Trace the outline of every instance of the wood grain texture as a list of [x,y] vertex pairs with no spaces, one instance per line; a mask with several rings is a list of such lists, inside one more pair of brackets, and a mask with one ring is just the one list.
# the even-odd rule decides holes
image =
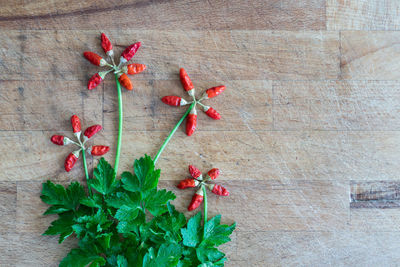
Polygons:
[[339,0],[326,0],[326,22],[328,30],[399,30],[400,16],[399,17],[400,7],[400,2],[396,0]]
[[93,0],[80,2],[60,0],[50,2],[43,0],[38,0],[27,4],[22,1],[10,1],[2,3],[2,9],[0,13],[0,27],[10,29],[119,29],[123,30],[136,29],[155,29],[166,30],[178,28],[187,30],[194,29],[220,30],[225,29],[244,29],[248,30],[263,29],[299,30],[310,29],[314,30],[325,29],[325,0],[318,0],[292,1],[288,0],[280,1],[268,1],[256,0],[251,2],[240,0],[206,1],[163,1],[127,0],[115,2],[102,0],[98,1]]
[[310,81],[279,81],[273,82],[273,113],[274,129],[281,130],[337,130],[341,131],[352,130],[362,131],[371,130],[400,130],[400,87],[397,81],[363,81],[326,81],[320,82]]
[[400,42],[400,32],[394,31],[379,31],[375,32],[359,31],[343,31],[341,34],[341,77],[345,79],[365,80],[399,80],[400,76]]
[[[72,137],[69,117],[75,113],[82,118],[83,128],[98,123],[105,128],[90,143],[110,145],[111,149],[105,159],[114,162],[117,128],[117,99],[113,77],[108,76],[101,86],[91,91],[86,90],[87,80],[101,68],[89,64],[81,55],[85,51],[101,52],[99,33],[105,31],[113,43],[117,55],[129,44],[139,40],[143,44],[133,61],[149,66],[145,72],[132,77],[134,91],[123,90],[124,130],[120,172],[132,169],[133,160],[145,154],[154,155],[173,126],[185,112],[185,107],[176,108],[165,105],[159,99],[167,94],[186,97],[178,78],[179,67],[185,67],[193,81],[197,94],[210,87],[222,84],[228,86],[223,94],[206,102],[222,114],[222,120],[214,121],[200,112],[198,128],[192,137],[186,137],[182,124],[157,163],[162,172],[159,186],[177,193],[176,207],[190,217],[186,209],[193,193],[191,189],[179,190],[175,187],[178,181],[188,176],[188,164],[194,164],[204,171],[217,166],[221,171],[219,182],[231,191],[229,198],[209,195],[209,217],[220,212],[224,223],[238,222],[231,242],[223,247],[229,259],[227,266],[397,266],[399,261],[400,211],[397,204],[400,167],[400,95],[399,80],[400,66],[399,3],[394,0],[353,0],[191,1],[186,0],[154,1],[17,1],[0,1],[0,178],[0,266],[56,266],[69,250],[78,244],[71,238],[59,246],[56,237],[40,236],[55,217],[42,215],[47,206],[39,198],[42,183],[48,179],[64,184],[85,180],[81,160],[69,174],[65,172],[63,164],[66,156],[74,148],[54,146],[48,139],[55,133]],[[88,157],[90,174],[99,158]],[[377,197],[382,205],[364,205],[374,202]]]
[[[339,36],[337,32],[306,31],[299,32],[279,31],[181,31],[131,30],[121,31],[109,30],[107,34],[116,48],[116,55],[133,42],[140,40],[143,44],[139,51],[134,57],[134,61],[148,65],[148,71],[136,76],[133,80],[140,79],[144,80],[159,79],[176,79],[179,68],[184,66],[194,81],[202,79],[211,80],[241,80],[290,79],[301,80],[336,79],[339,74]],[[4,31],[0,32],[0,38],[4,44],[0,57],[0,80],[82,80],[86,81],[101,68],[90,64],[81,54],[85,51],[92,51],[102,54],[99,38],[101,31]]]
[[[297,179],[326,180],[334,179],[349,181],[356,177],[360,180],[394,180],[398,179],[400,165],[397,145],[400,140],[400,133],[396,131],[349,132],[333,131],[274,131],[270,132],[246,131],[197,131],[191,138],[187,138],[184,131],[181,127],[158,161],[158,166],[162,171],[162,180],[178,180],[187,175],[187,165],[194,163],[203,169],[209,169],[214,166],[221,169],[226,180],[264,180]],[[50,143],[49,139],[53,133],[40,131],[26,132],[22,131],[11,134],[7,132],[0,132],[0,137],[3,141],[0,145],[2,151],[9,153],[0,155],[0,168],[4,170],[1,179],[5,181],[40,180],[44,179],[66,180],[81,176],[83,171],[81,160],[70,173],[65,173],[63,164],[66,156],[74,149],[72,146],[62,147]],[[146,153],[154,156],[169,132],[154,132],[124,131],[120,170],[131,168],[134,159],[142,156]],[[108,145],[112,148],[105,158],[112,162],[114,158],[116,137],[115,132],[104,132],[96,136],[90,144]],[[71,136],[70,132],[64,133]]]

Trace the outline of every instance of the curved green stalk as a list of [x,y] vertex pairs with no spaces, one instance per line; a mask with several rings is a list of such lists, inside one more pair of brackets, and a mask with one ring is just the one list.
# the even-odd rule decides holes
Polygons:
[[119,82],[117,74],[115,74],[115,78],[117,86],[118,96],[118,109],[119,113],[118,130],[118,135],[116,152],[114,168],[115,172],[115,176],[117,175],[119,162],[120,157],[121,143],[122,134],[123,118],[123,111],[122,102],[121,87],[120,82]]
[[204,223],[203,227],[204,231],[203,234],[203,238],[205,238],[206,232],[207,215],[207,196],[206,187],[203,183],[202,188],[203,192],[204,208],[204,216],[203,214],[204,219]]
[[190,112],[196,103],[197,102],[193,102],[188,109],[175,126],[167,137],[157,153],[154,159],[154,163],[155,165],[159,157],[174,134],[180,125]]
[[85,149],[82,148],[82,156],[83,162],[85,173],[86,179],[89,195],[92,196],[92,192],[89,184],[89,177],[86,158],[85,152],[86,153]]

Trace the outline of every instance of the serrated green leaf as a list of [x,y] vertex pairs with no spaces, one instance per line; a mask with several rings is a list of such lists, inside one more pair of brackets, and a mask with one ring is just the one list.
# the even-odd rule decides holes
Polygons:
[[125,221],[129,222],[135,220],[139,213],[139,209],[137,208],[132,208],[128,206],[124,205],[119,209],[118,210],[115,216],[115,218],[119,220],[120,221]]
[[163,237],[165,241],[172,242],[180,242],[182,239],[180,232],[180,230],[186,223],[187,222],[185,217],[183,213],[176,211],[174,206],[172,206],[169,202],[167,203],[168,213],[163,214],[162,216],[158,216],[153,219],[154,223],[158,228],[162,229],[165,233]]
[[93,171],[95,179],[89,179],[88,184],[94,189],[100,193],[104,195],[106,195],[112,192],[117,188],[118,182],[115,178],[115,174],[114,170],[108,162],[103,158],[101,158],[97,166]]
[[102,197],[100,195],[96,194],[92,195],[94,196],[84,198],[80,200],[80,203],[88,207],[97,208],[101,208],[102,206]]
[[61,261],[59,266],[62,267],[84,267],[89,266],[94,267],[99,266],[103,266],[106,262],[104,258],[92,252],[80,249],[72,249],[68,255]]
[[139,179],[136,176],[129,172],[123,172],[121,176],[121,180],[123,184],[124,189],[132,192],[136,192],[140,191],[141,188]]
[[225,254],[219,251],[217,248],[213,247],[205,247],[201,246],[196,249],[197,258],[198,258],[200,262],[204,263],[209,262],[216,262],[224,258]]
[[65,212],[71,210],[61,205],[55,205],[50,207],[44,212],[44,215],[55,214],[57,214]]
[[177,197],[175,195],[173,192],[165,190],[166,189],[160,190],[153,189],[148,195],[145,200],[145,207],[152,215],[157,216],[164,213],[168,211],[167,206],[168,201],[173,200]]
[[141,211],[139,211],[138,214],[134,220],[130,221],[119,221],[118,226],[117,224],[117,229],[119,233],[123,233],[124,234],[132,232],[130,231],[134,231],[136,232],[139,226],[145,222],[145,214]]
[[108,198],[106,199],[106,203],[110,206],[117,209],[123,206],[128,206],[136,209],[136,208],[140,207],[140,193],[136,192],[116,192],[118,193],[112,195]]
[[186,228],[182,228],[181,231],[183,239],[183,243],[185,246],[192,247],[196,247],[199,243],[201,239],[201,232],[202,234],[201,227],[201,214],[199,211],[198,213],[189,219],[188,223]]
[[167,267],[172,266],[170,267],[175,266],[177,265],[182,254],[182,248],[180,245],[176,244],[162,244],[159,249],[157,254],[156,256],[152,247],[150,248],[148,253],[145,256],[143,260],[143,267],[154,267],[163,266]]
[[66,190],[62,185],[56,185],[50,181],[45,182],[47,183],[43,183],[42,193],[41,197],[42,201],[53,206],[48,208],[44,214],[57,214],[65,212],[71,210],[76,210],[80,203],[80,200],[85,197],[85,193],[84,189],[78,182],[74,182],[69,185]]
[[205,233],[204,238],[202,241],[202,245],[205,246],[218,246],[225,243],[229,242],[231,240],[229,237],[235,228],[236,224],[234,223],[231,225],[221,225],[220,223],[221,215],[217,215],[208,221],[205,226]]
[[59,243],[61,243],[73,233],[73,231],[72,227],[74,224],[74,214],[71,212],[67,212],[69,213],[64,213],[59,215],[59,218],[51,223],[51,227],[50,225],[47,230],[42,234],[44,235],[60,235],[59,239]]

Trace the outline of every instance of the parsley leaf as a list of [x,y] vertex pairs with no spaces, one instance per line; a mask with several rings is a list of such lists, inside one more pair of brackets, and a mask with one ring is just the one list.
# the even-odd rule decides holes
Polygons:
[[134,175],[128,172],[124,172],[122,176],[122,181],[124,189],[133,192],[141,191],[144,195],[148,194],[149,190],[157,187],[159,176],[160,178],[160,170],[154,170],[154,163],[152,159],[147,154],[145,156],[134,162]]
[[153,248],[150,248],[148,253],[144,256],[143,262],[143,266],[147,267],[151,267],[166,266],[164,267],[172,266],[170,267],[175,266],[177,265],[182,254],[182,247],[177,244],[162,244],[159,249],[157,255],[155,255]]
[[183,239],[183,243],[185,246],[192,247],[196,247],[199,243],[201,239],[201,218],[201,212],[199,212],[191,218],[189,220],[186,228],[182,228],[181,231]]
[[74,215],[71,211],[66,213],[60,214],[58,219],[52,222],[50,227],[49,225],[48,229],[42,234],[45,235],[56,235],[60,234],[59,241],[59,243],[61,243],[73,233],[73,229],[72,227],[74,224]]
[[205,226],[205,234],[204,238],[201,243],[202,245],[211,246],[218,246],[225,243],[229,242],[231,240],[229,237],[231,233],[232,233],[236,226],[235,222],[231,225],[221,225],[220,223],[221,215],[217,215],[208,221]]
[[96,179],[89,179],[89,185],[101,194],[106,195],[114,191],[118,185],[118,181],[116,180],[115,179],[115,174],[114,170],[108,162],[103,158],[101,158],[97,166],[94,170],[93,172]]
[[50,181],[45,182],[47,183],[43,183],[42,195],[41,196],[42,201],[48,204],[53,206],[49,207],[43,215],[52,214],[57,214],[62,213],[68,211],[72,211],[76,210],[80,203],[80,200],[85,197],[85,193],[84,189],[78,182],[74,182],[69,185],[66,190],[62,185],[56,185]]
[[176,198],[175,194],[170,191],[164,190],[166,189],[160,190],[152,189],[149,193],[145,200],[145,206],[146,208],[153,216],[157,216],[167,212],[167,208],[166,203],[167,205],[168,201],[173,200]]
[[61,261],[59,266],[62,267],[77,267],[88,266],[92,267],[103,266],[106,262],[104,258],[91,251],[85,250],[78,248],[80,249],[72,249],[68,255]]

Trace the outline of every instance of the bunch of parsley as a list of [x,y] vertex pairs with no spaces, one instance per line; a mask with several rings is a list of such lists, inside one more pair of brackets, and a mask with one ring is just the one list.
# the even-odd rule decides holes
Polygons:
[[169,201],[174,200],[176,196],[170,191],[157,189],[158,182],[161,170],[155,169],[154,162],[148,155],[134,161],[134,173],[128,172],[123,172],[120,179],[116,179],[115,171],[103,157],[94,170],[94,178],[89,180],[88,185],[89,190],[94,189],[94,194],[87,194],[83,186],[77,182],[73,182],[66,188],[61,185],[56,185],[50,181],[43,184],[41,199],[50,206],[44,214],[58,214],[58,219],[53,222],[43,235],[59,235],[59,244],[72,235],[79,239],[79,247],[72,249],[66,257],[60,262],[60,267],[107,266],[116,266],[120,267],[135,266],[152,267],[167,266],[223,266],[226,259],[224,253],[218,250],[218,246],[230,241],[229,237],[235,228],[235,224],[230,225],[220,225],[221,216],[217,215],[202,225],[200,212],[187,220],[183,213],[178,212]]

